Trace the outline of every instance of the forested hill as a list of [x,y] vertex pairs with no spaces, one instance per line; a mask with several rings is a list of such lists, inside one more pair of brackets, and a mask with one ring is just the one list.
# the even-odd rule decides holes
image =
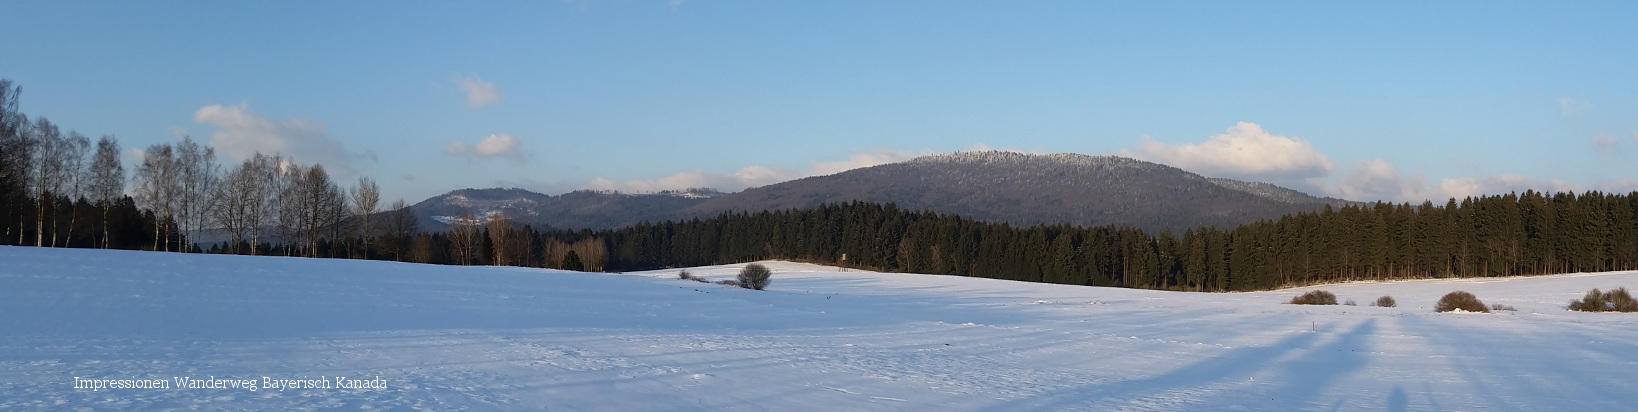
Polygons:
[[1152,233],[1163,227],[1183,228],[1204,226],[1226,228],[1296,212],[1317,211],[1329,204],[1337,208],[1351,202],[1313,196],[1271,184],[1205,177],[1168,166],[1121,157],[1068,154],[1035,155],[992,151],[926,156],[902,162],[789,181],[730,194],[703,189],[636,194],[600,191],[579,191],[553,196],[517,189],[459,189],[413,205],[423,229],[442,232],[450,220],[471,211],[481,223],[490,213],[501,212],[514,222],[539,228],[608,229],[636,223],[713,217],[725,212],[752,212],[815,208],[820,204],[853,201],[892,203],[909,210],[930,210],[990,222],[1004,222],[1019,226],[1060,223],[1084,226],[1110,225],[1140,228]]
[[693,189],[646,194],[633,194],[605,191],[582,190],[553,196],[516,188],[459,189],[418,202],[413,207],[423,229],[433,231],[444,231],[451,219],[460,217],[470,211],[481,224],[492,213],[501,213],[516,224],[529,225],[538,229],[556,228],[579,229],[583,228],[602,229],[628,225],[647,220],[657,220],[676,217],[679,211],[698,204],[722,193],[709,189]]
[[1293,213],[1318,211],[1326,205],[1339,206],[1349,203],[1339,199],[1318,198],[1269,184],[1207,178],[1165,165],[1121,157],[1068,154],[1038,155],[992,151],[926,156],[899,163],[881,165],[769,185],[711,199],[686,210],[682,217],[709,217],[725,211],[757,212],[765,210],[810,209],[820,204],[853,201],[894,204],[908,210],[931,210],[983,221],[1004,222],[1019,226],[1060,223],[1083,226],[1109,225],[1140,228],[1152,233],[1163,227],[1181,228],[1205,226],[1227,228]]

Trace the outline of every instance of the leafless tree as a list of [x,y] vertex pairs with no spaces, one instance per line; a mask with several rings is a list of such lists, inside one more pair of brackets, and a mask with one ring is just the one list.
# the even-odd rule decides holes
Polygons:
[[487,224],[488,232],[491,241],[493,257],[492,264],[496,266],[507,266],[511,264],[509,260],[510,256],[507,253],[510,244],[512,235],[511,220],[502,213],[496,212],[489,216],[489,220]]
[[399,199],[389,206],[389,211],[383,213],[382,223],[384,246],[394,255],[396,260],[402,260],[418,229],[418,221],[412,209],[403,199]]
[[52,199],[57,193],[62,166],[60,161],[65,144],[58,128],[44,117],[36,119],[33,125],[31,138],[32,154],[30,176],[32,191],[35,195],[36,213],[36,246],[45,246],[46,220],[47,210],[55,203]]
[[433,240],[431,235],[425,233],[421,233],[416,236],[412,243],[409,254],[411,261],[418,263],[430,263],[433,258]]
[[462,216],[450,222],[450,227],[447,233],[451,244],[451,258],[459,265],[472,265],[476,259],[480,242],[477,221],[469,209]]
[[285,255],[293,256],[306,245],[304,225],[312,213],[311,209],[303,207],[309,195],[303,192],[303,187],[299,184],[305,168],[287,160],[276,167],[275,181],[278,192],[270,198],[275,202],[271,210],[276,212],[276,220],[277,237],[284,246]]
[[353,233],[356,220],[352,218],[353,212],[350,207],[346,190],[331,181],[321,194],[325,212],[322,216],[322,224],[331,231],[328,239],[333,243],[328,257],[336,258],[344,245],[350,248],[351,242],[346,242],[345,238]]
[[543,262],[547,268],[564,269],[563,263],[572,251],[581,262],[582,266],[581,270],[593,272],[602,272],[607,262],[607,249],[603,239],[596,237],[587,237],[571,243],[566,243],[556,239],[547,239],[542,246]]
[[267,158],[258,153],[232,169],[224,176],[218,188],[218,202],[212,210],[213,219],[230,234],[230,243],[234,253],[239,253],[239,244],[249,238],[254,238],[251,232],[259,229],[261,215],[263,207],[264,164]]
[[378,211],[380,198],[379,189],[374,179],[369,177],[360,177],[357,184],[350,191],[351,200],[360,220],[359,230],[362,243],[363,257],[368,259],[369,253],[370,241],[374,236],[377,222],[372,221]]
[[178,203],[179,221],[184,239],[182,251],[188,252],[196,242],[194,234],[206,228],[216,198],[219,168],[215,159],[215,151],[213,147],[199,145],[189,137],[185,137],[176,147],[175,168],[180,190],[177,197]]
[[75,202],[84,197],[86,161],[90,146],[90,142],[87,137],[72,130],[62,142],[63,146],[59,154],[60,170],[58,181],[62,195],[67,197],[70,218],[64,230],[60,231],[53,229],[53,246],[57,244],[59,233],[67,232],[62,241],[64,247],[71,240],[74,224],[77,219],[77,210],[74,206]]
[[257,152],[251,160],[257,194],[250,198],[255,205],[247,211],[246,223],[249,227],[251,255],[259,254],[261,236],[267,226],[282,227],[279,220],[282,212],[282,202],[279,197],[288,183],[287,174],[283,172],[288,162],[280,155],[267,156]]
[[345,206],[345,200],[339,188],[330,179],[328,174],[320,164],[309,167],[294,167],[286,174],[290,179],[281,197],[281,223],[295,239],[286,236],[285,241],[290,244],[303,245],[305,257],[318,257],[318,243],[323,239],[324,231],[333,227],[341,216],[337,213],[338,205]]
[[[17,244],[23,244],[23,229],[26,225],[22,205],[26,203],[32,144],[25,134],[29,124],[27,118],[18,110],[21,88],[6,79],[0,79],[0,202],[5,202],[5,213],[15,213],[18,220],[17,233]],[[6,237],[10,238],[11,233],[5,233]]]
[[135,173],[136,200],[146,209],[153,211],[156,221],[154,250],[170,250],[169,233],[175,228],[169,227],[176,221],[181,189],[176,168],[178,164],[173,148],[169,143],[151,145],[143,154],[143,161]]
[[98,142],[88,174],[89,191],[94,204],[102,209],[101,225],[103,230],[101,248],[108,248],[110,234],[108,226],[108,215],[115,203],[123,194],[124,190],[125,170],[121,163],[119,142],[112,136],[103,136]]

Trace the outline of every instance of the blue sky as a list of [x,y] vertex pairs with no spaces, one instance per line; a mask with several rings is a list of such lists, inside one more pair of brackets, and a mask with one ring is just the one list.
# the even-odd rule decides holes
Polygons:
[[131,150],[189,135],[218,147],[228,163],[254,151],[286,153],[302,163],[322,162],[343,180],[366,174],[380,180],[385,197],[415,201],[459,187],[515,186],[550,193],[586,188],[644,191],[707,185],[730,190],[936,153],[981,149],[1128,155],[1206,174],[1272,182],[1315,193],[1364,200],[1414,201],[1520,189],[1638,191],[1638,28],[1636,3],[1460,2],[1119,2],[724,2],[692,0],[481,3],[389,2],[10,2],[1,32],[0,75],[23,86],[22,111],[92,136],[114,134]]

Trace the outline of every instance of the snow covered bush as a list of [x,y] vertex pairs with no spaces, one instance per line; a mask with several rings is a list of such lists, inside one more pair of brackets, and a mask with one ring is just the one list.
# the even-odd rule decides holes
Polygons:
[[758,290],[762,290],[771,282],[771,271],[766,267],[760,264],[753,263],[745,267],[738,276],[738,285],[744,288]]
[[1390,296],[1384,296],[1381,297],[1376,300],[1375,305],[1379,307],[1395,307],[1396,303],[1395,299]]
[[1473,294],[1463,291],[1455,291],[1445,295],[1436,302],[1436,311],[1441,312],[1449,312],[1459,310],[1469,312],[1476,312],[1489,313],[1490,309],[1479,299]]
[[1490,308],[1493,311],[1517,311],[1513,306],[1501,304],[1497,303],[1498,304],[1492,304]]
[[1292,299],[1289,303],[1299,305],[1336,305],[1337,301],[1336,296],[1329,292],[1321,290],[1317,290],[1308,292]]

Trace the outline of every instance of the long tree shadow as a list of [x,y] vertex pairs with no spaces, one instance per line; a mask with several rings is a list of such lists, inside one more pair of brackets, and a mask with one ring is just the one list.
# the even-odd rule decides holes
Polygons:
[[1339,379],[1362,368],[1366,364],[1365,355],[1368,337],[1377,329],[1373,318],[1364,322],[1323,347],[1307,350],[1318,340],[1322,333],[1301,333],[1283,339],[1271,345],[1237,349],[1225,354],[1182,367],[1165,374],[1149,378],[1070,388],[1043,393],[1038,396],[989,406],[983,409],[993,411],[1082,409],[1093,406],[1103,409],[1128,407],[1174,409],[1185,404],[1196,404],[1216,392],[1215,385],[1244,382],[1264,371],[1276,366],[1275,362],[1295,352],[1308,351],[1283,365],[1280,376],[1287,382],[1275,390],[1276,406],[1269,410],[1299,409]]
[[[1438,318],[1406,318],[1407,329],[1427,338],[1439,355],[1443,356],[1450,370],[1459,376],[1475,394],[1465,407],[1478,408],[1525,410],[1558,409],[1624,409],[1636,399],[1631,372],[1616,366],[1633,357],[1635,347],[1625,344],[1609,344],[1602,341],[1619,340],[1620,328],[1609,328],[1616,336],[1603,337],[1574,332],[1555,331],[1549,334],[1525,333],[1504,327],[1484,329],[1466,325],[1454,327]],[[1465,315],[1498,317],[1502,315]]]
[[1274,391],[1274,404],[1282,404],[1281,410],[1297,410],[1309,406],[1309,401],[1323,392],[1341,378],[1364,367],[1368,362],[1369,345],[1367,341],[1376,331],[1376,319],[1369,319],[1322,347],[1306,352],[1301,356],[1282,365],[1282,377],[1287,383]]

